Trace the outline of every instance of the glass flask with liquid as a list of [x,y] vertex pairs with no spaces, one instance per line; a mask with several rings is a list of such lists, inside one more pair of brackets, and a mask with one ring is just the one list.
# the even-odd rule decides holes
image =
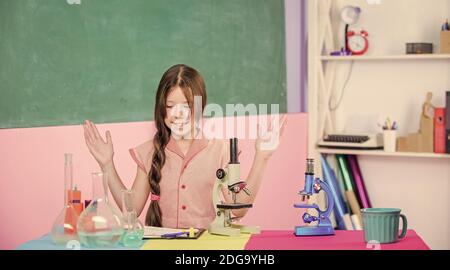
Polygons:
[[140,247],[143,243],[142,239],[144,235],[144,226],[138,218],[134,205],[135,198],[135,194],[133,190],[122,190],[122,206],[123,218],[125,223],[124,227],[125,231],[122,238],[121,243],[126,247]]
[[55,244],[62,245],[66,245],[69,241],[74,240],[78,240],[77,231],[77,223],[79,216],[80,211],[78,211],[78,208],[70,201],[73,188],[73,176],[72,153],[65,153],[64,178],[64,204],[63,208],[60,212],[53,224],[51,232],[51,236],[52,240]]
[[108,180],[106,173],[92,173],[93,193],[92,200],[88,207],[83,211],[78,220],[77,228],[79,237],[82,245],[91,248],[108,248],[116,246],[120,240],[124,232],[122,216],[118,210],[110,204],[108,197]]

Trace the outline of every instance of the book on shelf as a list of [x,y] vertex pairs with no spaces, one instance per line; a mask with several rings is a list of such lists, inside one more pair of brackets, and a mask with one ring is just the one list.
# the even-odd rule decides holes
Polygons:
[[450,154],[450,91],[447,91],[446,94],[446,100],[445,119],[445,125],[446,133],[445,137],[446,141],[446,153]]
[[339,168],[340,173],[344,181],[344,187],[346,191],[349,190],[354,190],[351,177],[351,173],[348,168],[347,162],[345,156],[343,155],[337,154],[336,157],[338,162]]
[[350,169],[352,173],[355,186],[355,191],[358,199],[359,205],[363,208],[371,208],[371,204],[367,190],[365,186],[361,171],[358,162],[357,157],[353,155],[348,155],[347,158]]
[[435,125],[434,134],[434,152],[437,153],[442,154],[446,153],[446,141],[445,137],[446,133],[445,124],[445,108],[435,108],[434,121],[434,127]]
[[345,223],[344,216],[347,212],[342,197],[341,193],[336,180],[335,174],[330,167],[324,155],[321,155],[322,168],[324,180],[330,187],[331,192],[330,197],[331,195],[334,201],[334,205],[333,212],[336,219],[337,228],[343,231],[347,227]]
[[[327,159],[325,155],[322,155],[322,161],[324,173],[324,177],[327,181],[329,179],[334,183],[334,190],[338,191],[334,197],[338,197],[334,200],[340,202],[344,211],[337,209],[335,210],[336,218],[339,219],[338,213],[345,213],[341,218],[341,222],[343,222],[345,229],[349,230],[354,229],[359,230],[363,226],[360,212],[361,208],[368,208],[372,207],[369,198],[362,176],[356,156],[335,155],[336,159],[337,169],[335,170],[331,169],[332,158]],[[340,187],[338,187],[339,183],[338,183],[336,175],[340,175],[343,180]],[[342,226],[337,229],[343,229]],[[330,164],[327,160],[331,160]]]
[[[339,167],[336,156],[334,155],[327,155],[326,158],[327,161],[329,166],[334,173],[335,176],[338,184],[339,190],[339,194],[341,195],[345,193],[344,182],[342,176],[339,172]],[[346,210],[348,213],[349,209],[345,196],[341,196],[345,205]]]
[[351,220],[355,231],[356,230],[363,230],[362,222],[359,216],[357,215],[351,215]]
[[[351,207],[352,220],[354,224],[355,229],[361,225],[361,209],[359,205],[355,194],[354,191],[346,191],[346,193],[345,194],[349,202],[350,207]],[[354,221],[356,220],[357,222],[355,223]]]
[[351,215],[348,213],[346,213],[343,217],[343,218],[345,224],[345,228],[346,226],[345,230],[354,230],[354,228],[353,223],[351,219]]

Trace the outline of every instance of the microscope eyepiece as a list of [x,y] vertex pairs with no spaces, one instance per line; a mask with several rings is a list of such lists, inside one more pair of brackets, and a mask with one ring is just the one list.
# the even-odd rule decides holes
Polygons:
[[238,155],[238,140],[237,138],[233,138],[231,139],[230,140],[230,164],[239,164]]
[[306,170],[305,174],[314,175],[314,159],[307,159]]

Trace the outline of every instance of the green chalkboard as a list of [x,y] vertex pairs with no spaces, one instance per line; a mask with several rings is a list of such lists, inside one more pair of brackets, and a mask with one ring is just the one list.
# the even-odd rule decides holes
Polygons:
[[205,78],[208,94],[208,102],[220,104],[225,108],[225,104],[279,104],[281,113],[286,111],[286,84],[284,16],[284,0],[82,0],[80,5],[70,5],[68,0],[0,0],[0,128],[30,127],[79,124],[86,118],[102,123],[152,120],[156,88],[164,71],[174,64],[183,63],[198,69]]

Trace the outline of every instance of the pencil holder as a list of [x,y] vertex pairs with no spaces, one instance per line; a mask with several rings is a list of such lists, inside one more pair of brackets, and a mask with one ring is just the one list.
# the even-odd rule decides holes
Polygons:
[[383,131],[384,145],[384,151],[392,153],[392,152],[396,152],[396,130],[385,130]]
[[443,54],[450,54],[450,31],[441,31],[440,38],[440,53]]

